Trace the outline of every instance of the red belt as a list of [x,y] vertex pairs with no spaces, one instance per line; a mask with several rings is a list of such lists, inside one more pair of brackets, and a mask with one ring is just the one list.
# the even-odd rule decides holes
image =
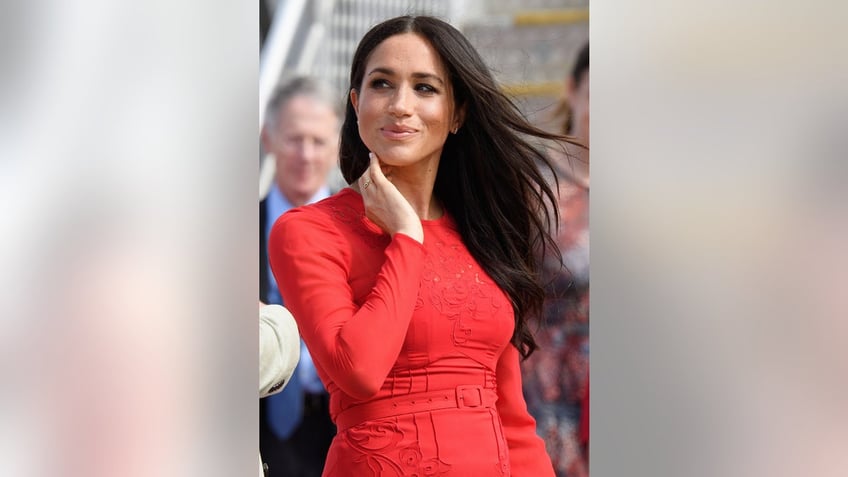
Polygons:
[[497,397],[495,390],[476,385],[461,385],[453,389],[409,394],[381,399],[356,405],[341,412],[336,418],[335,424],[340,432],[366,421],[407,414],[445,409],[486,408],[494,407]]

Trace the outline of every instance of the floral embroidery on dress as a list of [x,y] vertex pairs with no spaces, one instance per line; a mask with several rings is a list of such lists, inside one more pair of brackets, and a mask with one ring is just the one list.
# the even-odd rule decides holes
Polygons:
[[[454,344],[460,346],[466,344],[473,335],[472,325],[475,320],[496,314],[501,306],[492,291],[493,287],[485,278],[483,271],[472,260],[469,254],[457,245],[447,245],[440,241],[435,245],[444,252],[435,258],[429,255],[426,259],[422,279],[433,283],[433,285],[421,288],[429,290],[429,302],[436,310],[452,322],[452,339]],[[490,309],[481,309],[486,306]]]
[[419,463],[422,461],[423,457],[420,450],[417,446],[411,446],[400,450],[400,460],[402,464],[406,467],[411,468],[417,468]]
[[[450,466],[433,457],[432,459],[428,459],[422,462],[419,468],[420,470],[420,476],[424,476],[428,477],[446,475],[450,468]],[[418,477],[417,474],[410,474],[410,477]]]
[[373,249],[385,248],[391,241],[391,237],[381,231],[377,231],[368,226],[366,221],[367,219],[364,213],[349,205],[334,205],[330,207],[333,218],[348,226],[350,231],[361,237],[367,246]]
[[404,467],[404,477],[411,477],[438,476],[445,475],[450,470],[450,466],[437,458],[432,458],[424,459],[420,449],[417,445],[413,445],[400,450],[400,460]]
[[346,432],[350,444],[363,452],[371,452],[395,446],[402,440],[403,436],[396,424],[389,422],[374,421],[353,427]]
[[347,430],[343,433],[343,437],[354,451],[358,452],[353,462],[364,463],[370,468],[374,475],[383,475],[387,468],[393,469],[396,475],[401,475],[402,470],[396,461],[390,458],[387,454],[396,448],[397,444],[403,439],[403,435],[395,423],[375,421],[358,425]]
[[345,431],[341,436],[357,454],[353,462],[359,464],[365,464],[374,476],[421,477],[433,477],[447,475],[450,470],[451,466],[436,457],[425,457],[419,445],[414,443],[404,447],[399,447],[406,437],[394,422],[376,421],[355,426]]

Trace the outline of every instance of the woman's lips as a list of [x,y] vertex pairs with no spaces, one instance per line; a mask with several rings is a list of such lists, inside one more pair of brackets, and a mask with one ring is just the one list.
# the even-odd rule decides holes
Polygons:
[[388,139],[395,140],[400,140],[408,138],[418,132],[416,130],[411,128],[403,127],[389,127],[387,128],[381,128],[380,130],[383,136]]

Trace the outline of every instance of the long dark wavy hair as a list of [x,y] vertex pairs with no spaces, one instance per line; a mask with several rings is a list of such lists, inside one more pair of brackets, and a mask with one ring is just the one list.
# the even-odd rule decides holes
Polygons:
[[[361,40],[353,57],[349,89],[361,90],[366,65],[373,50],[388,37],[412,32],[427,40],[437,52],[447,71],[453,89],[456,111],[465,108],[464,120],[457,134],[449,134],[443,149],[433,193],[455,221],[464,244],[481,266],[510,298],[515,314],[515,330],[511,341],[526,359],[537,347],[527,320],[539,318],[545,295],[541,275],[540,255],[559,253],[551,235],[550,225],[558,222],[555,196],[538,165],[554,170],[542,148],[530,142],[531,137],[571,142],[568,138],[546,132],[529,124],[512,101],[500,90],[485,63],[467,39],[456,29],[444,21],[429,16],[403,16],[388,20],[372,28]],[[348,94],[340,145],[340,167],[346,182],[351,183],[363,174],[369,163],[368,150],[359,134],[355,110]]]

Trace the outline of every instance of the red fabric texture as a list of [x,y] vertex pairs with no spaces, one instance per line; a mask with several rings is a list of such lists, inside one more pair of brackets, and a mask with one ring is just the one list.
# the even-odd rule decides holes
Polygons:
[[[362,416],[362,421],[338,432],[329,451],[323,476],[403,476],[420,475],[461,476],[553,476],[553,468],[523,399],[518,350],[509,342],[515,325],[510,300],[467,252],[450,216],[424,222],[424,245],[400,233],[391,238],[365,217],[362,197],[348,188],[324,201],[289,211],[274,224],[269,241],[270,263],[287,308],[293,313],[321,378],[330,393],[330,412],[335,422],[341,412],[366,403],[382,412],[370,419],[367,412],[347,413]],[[430,406],[428,398],[456,396],[460,407]],[[385,416],[386,402],[416,403],[395,415]],[[476,388],[497,393],[494,407]]]

